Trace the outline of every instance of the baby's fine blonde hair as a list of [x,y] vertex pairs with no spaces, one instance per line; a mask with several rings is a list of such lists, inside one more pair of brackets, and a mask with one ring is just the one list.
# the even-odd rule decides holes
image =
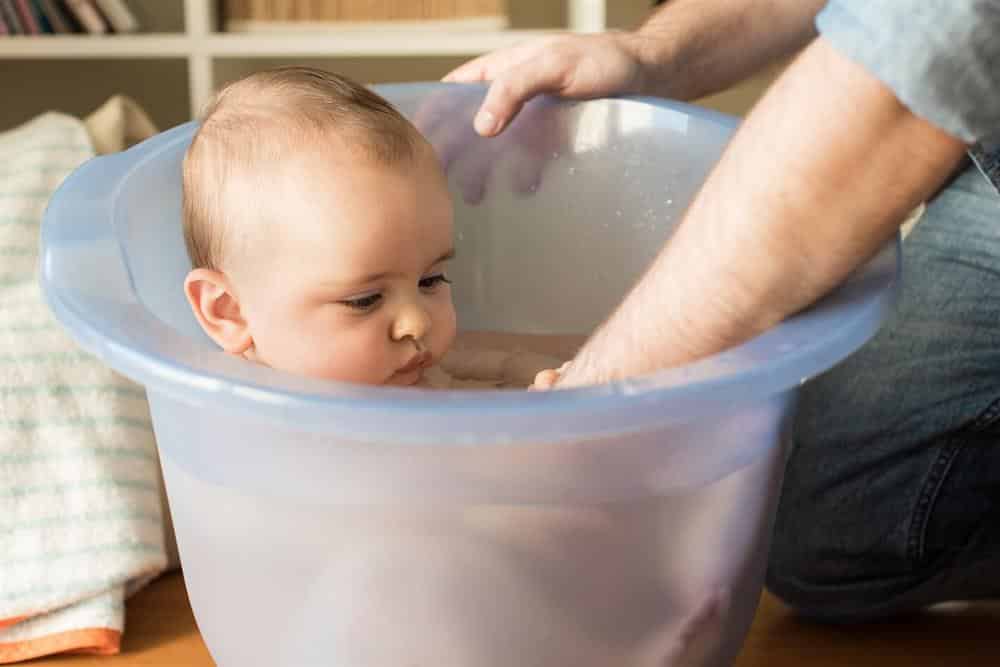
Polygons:
[[258,169],[295,156],[296,152],[330,141],[330,131],[347,140],[358,156],[389,165],[412,158],[422,140],[417,130],[387,101],[369,89],[347,78],[320,69],[305,67],[284,67],[254,73],[230,84],[219,91],[204,112],[201,124],[185,156],[183,167],[183,224],[185,243],[193,267],[220,268],[228,229],[226,219],[234,212],[223,210],[228,179],[244,177]]

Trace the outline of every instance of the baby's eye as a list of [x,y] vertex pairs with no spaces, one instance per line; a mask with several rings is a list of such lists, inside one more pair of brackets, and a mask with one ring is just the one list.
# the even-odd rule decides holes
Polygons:
[[419,288],[427,290],[432,290],[442,284],[449,284],[452,282],[443,274],[436,274],[421,279],[419,282]]
[[376,293],[353,299],[344,300],[337,302],[339,303],[353,309],[363,311],[372,310],[381,300],[383,296],[379,293]]

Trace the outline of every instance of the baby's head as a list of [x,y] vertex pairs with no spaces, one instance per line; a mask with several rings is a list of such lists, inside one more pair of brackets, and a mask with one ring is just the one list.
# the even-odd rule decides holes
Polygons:
[[202,328],[225,351],[289,372],[356,383],[409,385],[419,381],[423,368],[438,361],[455,339],[456,319],[445,268],[453,254],[452,205],[443,172],[431,145],[389,103],[371,91],[340,76],[312,68],[292,67],[253,74],[224,88],[209,107],[185,157],[183,171],[183,223],[188,252],[194,267],[185,280],[185,293]]

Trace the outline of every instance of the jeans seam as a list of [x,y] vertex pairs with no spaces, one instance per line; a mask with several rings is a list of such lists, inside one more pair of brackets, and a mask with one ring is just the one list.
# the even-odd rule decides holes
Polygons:
[[916,504],[910,526],[907,542],[907,562],[913,565],[921,562],[925,551],[927,526],[931,511],[963,443],[962,434],[985,430],[1000,420],[1000,397],[991,403],[980,415],[960,429],[947,440],[928,475]]

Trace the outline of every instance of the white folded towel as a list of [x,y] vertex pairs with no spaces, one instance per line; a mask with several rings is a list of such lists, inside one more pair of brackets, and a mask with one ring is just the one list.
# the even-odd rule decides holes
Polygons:
[[63,114],[47,113],[0,135],[0,664],[63,651],[117,653],[124,624],[125,596],[168,567],[168,538],[160,473],[146,400],[142,388],[119,376],[76,346],[53,318],[43,300],[38,282],[38,245],[41,216],[50,196],[69,172],[96,153],[84,122]]

